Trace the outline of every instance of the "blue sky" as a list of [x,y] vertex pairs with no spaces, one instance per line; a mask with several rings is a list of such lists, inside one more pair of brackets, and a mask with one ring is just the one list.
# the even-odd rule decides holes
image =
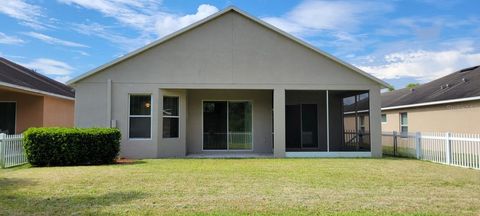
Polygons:
[[354,65],[400,88],[411,82],[419,82],[424,83],[462,68],[480,64],[480,0],[464,0],[354,1],[314,1],[310,0],[292,1],[265,0],[251,1],[194,0],[190,1],[152,0],[2,0],[0,4],[0,55],[63,82],[88,71],[192,23],[228,6],[233,5],[278,27],[337,57]]

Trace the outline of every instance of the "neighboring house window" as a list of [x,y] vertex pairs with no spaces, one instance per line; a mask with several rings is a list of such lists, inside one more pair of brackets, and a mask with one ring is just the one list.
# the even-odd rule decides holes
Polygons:
[[151,138],[151,95],[130,95],[129,128],[129,138],[138,139],[147,139]]
[[385,114],[381,114],[381,122],[383,123],[387,123],[387,115]]
[[179,99],[180,98],[176,97],[165,96],[164,98],[163,96],[163,138],[178,138],[179,134]]
[[0,102],[0,133],[13,134],[15,133],[16,123],[16,102]]
[[407,113],[400,113],[400,129],[401,133],[408,133],[408,117]]

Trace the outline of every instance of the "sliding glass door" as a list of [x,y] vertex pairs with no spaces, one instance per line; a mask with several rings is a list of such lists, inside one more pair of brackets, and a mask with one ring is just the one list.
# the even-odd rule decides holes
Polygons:
[[245,101],[203,101],[203,150],[252,150],[252,106],[251,102]]
[[203,102],[203,146],[204,150],[225,150],[228,148],[227,143],[227,102],[223,101],[213,101],[209,102]]
[[318,149],[318,127],[317,108],[317,104],[297,104],[295,105],[286,105],[286,148],[289,150],[316,149]]

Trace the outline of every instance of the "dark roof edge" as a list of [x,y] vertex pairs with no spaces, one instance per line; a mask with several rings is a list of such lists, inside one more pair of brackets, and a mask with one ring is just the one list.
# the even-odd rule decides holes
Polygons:
[[0,86],[17,89],[20,90],[26,91],[39,94],[51,96],[60,98],[65,99],[71,100],[75,100],[75,97],[71,97],[63,95],[53,93],[36,89],[31,88],[17,85],[4,82],[1,82],[0,80]]
[[474,96],[476,97],[471,97],[455,99],[445,100],[438,101],[434,101],[422,103],[411,104],[395,106],[387,107],[382,107],[381,110],[392,110],[401,109],[418,107],[427,106],[437,105],[454,103],[471,101],[480,100],[480,96]]

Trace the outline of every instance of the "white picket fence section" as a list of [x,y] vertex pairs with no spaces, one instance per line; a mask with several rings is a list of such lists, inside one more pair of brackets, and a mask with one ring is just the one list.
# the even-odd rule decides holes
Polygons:
[[431,132],[400,134],[394,131],[392,132],[382,132],[382,143],[384,154],[389,154],[394,156],[409,157],[441,163],[451,165],[477,169],[480,169],[480,134],[447,133]]
[[21,165],[27,163],[27,159],[24,151],[23,144],[23,135],[21,134],[10,135],[4,134],[0,134],[0,168],[6,168]]

